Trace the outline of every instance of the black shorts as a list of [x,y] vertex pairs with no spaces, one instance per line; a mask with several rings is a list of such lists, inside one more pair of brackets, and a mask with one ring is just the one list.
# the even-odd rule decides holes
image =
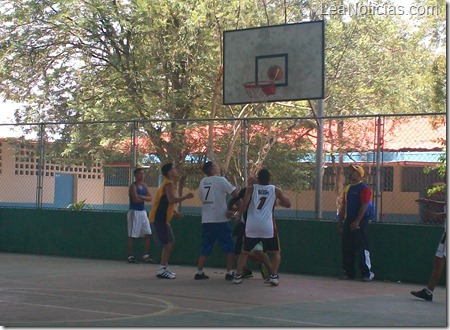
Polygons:
[[151,223],[153,235],[154,237],[155,243],[159,246],[170,243],[175,242],[175,240],[171,226],[169,224],[162,222],[155,222]]
[[249,252],[260,242],[262,242],[264,252],[278,252],[280,251],[280,247],[278,234],[271,238],[254,238],[244,237],[243,251],[248,252]]

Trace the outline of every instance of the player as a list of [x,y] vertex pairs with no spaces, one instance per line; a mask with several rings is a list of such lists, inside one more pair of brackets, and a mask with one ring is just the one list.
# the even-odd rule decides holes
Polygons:
[[[439,242],[435,255],[432,273],[427,287],[419,291],[411,291],[411,294],[419,298],[423,299],[427,301],[432,301],[433,297],[433,292],[436,285],[440,278],[441,278],[446,260],[446,223],[444,223],[444,231],[442,236]],[[429,205],[440,207],[444,207],[444,212],[432,212],[436,215],[446,215],[446,201],[440,201],[423,198],[421,198],[415,201],[421,203],[425,203]]]
[[178,197],[175,194],[175,181],[178,176],[178,173],[172,162],[162,166],[161,170],[162,174],[165,178],[164,180],[158,189],[154,203],[149,216],[150,221],[154,230],[155,238],[157,244],[162,245],[161,259],[159,268],[157,272],[156,277],[163,279],[176,279],[176,274],[168,269],[168,264],[171,252],[175,244],[175,240],[170,223],[174,213],[180,220],[183,216],[179,211],[175,209],[175,204],[194,197],[193,193],[189,193],[184,196]]
[[264,250],[273,254],[271,261],[267,255],[264,261],[270,273],[268,283],[273,286],[277,286],[279,283],[278,269],[281,261],[281,258],[278,234],[276,228],[273,211],[277,200],[279,201],[279,205],[287,208],[291,208],[291,203],[288,197],[277,187],[270,184],[270,172],[263,168],[257,174],[258,183],[248,187],[243,202],[239,207],[238,218],[248,209],[245,231],[244,244],[243,250],[239,258],[236,273],[233,279],[233,283],[238,284],[242,283],[242,272],[251,250],[260,242],[262,242]]
[[127,214],[128,240],[128,263],[140,263],[133,255],[134,242],[135,238],[144,237],[144,251],[142,260],[149,263],[153,263],[153,261],[149,256],[151,230],[145,209],[145,202],[150,202],[152,199],[149,188],[144,182],[145,173],[143,168],[136,168],[133,173],[136,180],[129,186],[129,210]]
[[[240,219],[236,218],[236,223],[237,222],[233,231],[233,236],[237,239],[235,240],[234,255],[235,259],[238,259],[241,253],[243,245],[243,241],[245,234],[245,223],[247,216],[247,212],[246,211]],[[260,254],[264,253],[263,249],[261,244],[259,244],[251,251],[253,252],[249,254],[249,258],[256,261],[258,263],[258,267],[264,280],[269,278],[269,272],[266,266],[263,262],[265,258]],[[233,198],[228,202],[228,206],[227,217],[230,218],[236,214],[243,199],[247,188],[240,189],[238,196]],[[254,276],[251,270],[245,266],[242,273],[243,278],[249,278]],[[257,182],[256,178],[250,177],[248,181],[248,185],[252,185],[252,184]]]
[[206,176],[201,181],[199,187],[199,196],[202,203],[202,235],[200,255],[198,261],[197,272],[194,277],[195,280],[205,280],[209,278],[203,270],[207,257],[211,255],[216,239],[220,243],[223,251],[226,257],[226,264],[227,272],[225,276],[226,280],[233,280],[232,266],[233,260],[233,238],[229,220],[226,215],[227,209],[226,196],[229,194],[235,197],[238,195],[238,189],[223,177],[218,175],[220,171],[218,165],[210,161],[204,164],[202,169]]

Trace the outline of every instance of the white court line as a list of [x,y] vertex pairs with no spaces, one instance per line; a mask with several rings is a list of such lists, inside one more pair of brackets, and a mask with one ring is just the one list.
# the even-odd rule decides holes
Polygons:
[[[134,294],[129,294],[125,293],[85,290],[57,289],[52,289],[44,288],[46,289],[28,288],[18,288],[16,289],[1,289],[1,291],[17,292],[29,294],[47,295],[49,296],[64,297],[71,298],[70,296],[62,295],[53,295],[49,293],[35,292],[30,292],[34,290],[43,290],[61,292],[74,292],[83,293],[100,294],[119,295],[158,301],[163,305],[126,302],[127,303],[144,305],[145,306],[156,306],[162,308],[162,310],[153,313],[136,315],[132,315],[117,313],[82,309],[70,307],[65,307],[52,305],[25,303],[20,302],[14,304],[23,305],[40,306],[48,308],[55,308],[71,310],[83,311],[92,313],[109,314],[123,317],[109,318],[98,318],[82,320],[66,320],[44,321],[20,321],[4,322],[10,325],[17,324],[62,324],[94,322],[115,321],[127,319],[143,318],[153,316],[168,314],[177,307],[171,303],[162,299]],[[95,298],[75,297],[79,298],[110,302],[115,303],[124,303],[120,300],[108,300]]]
[[13,304],[23,305],[27,305],[39,307],[46,307],[50,308],[61,309],[79,311],[88,312],[96,314],[96,313],[103,314],[118,315],[128,317],[132,317],[136,315],[133,315],[119,313],[102,311],[86,309],[77,308],[60,306],[54,305],[43,304],[29,303],[19,302],[21,303],[15,303]]
[[[114,300],[97,298],[93,297],[77,296],[72,296],[53,294],[49,293],[37,292],[24,291],[18,290],[14,290],[14,292],[24,293],[30,295],[48,296],[57,297],[63,297],[73,299],[80,299],[94,301],[113,303],[125,304],[134,305],[138,305],[154,307],[165,307],[163,306],[149,303],[135,302],[120,300]],[[137,297],[142,297],[146,299],[158,300],[159,299],[149,297],[141,296]],[[118,295],[130,295],[128,294],[116,293],[112,292],[107,293]],[[131,295],[135,298],[137,296]],[[95,291],[91,293],[97,293]],[[165,301],[163,303],[167,305]],[[103,293],[99,291],[99,293]]]

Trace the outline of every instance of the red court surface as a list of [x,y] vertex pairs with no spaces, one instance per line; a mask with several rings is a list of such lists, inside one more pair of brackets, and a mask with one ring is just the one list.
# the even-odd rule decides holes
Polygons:
[[376,281],[368,283],[360,281],[345,281],[330,277],[280,273],[280,284],[277,288],[265,285],[258,271],[254,269],[254,276],[237,285],[225,280],[223,270],[215,268],[206,268],[205,272],[210,276],[209,280],[194,281],[195,267],[171,265],[171,270],[177,273],[177,279],[171,280],[155,278],[158,265],[142,264],[129,264],[125,261],[114,261],[0,253],[0,326],[11,327],[184,327],[393,327],[444,327],[448,326],[446,288],[436,287],[433,302],[425,302],[412,296],[409,291],[421,289],[422,285]]

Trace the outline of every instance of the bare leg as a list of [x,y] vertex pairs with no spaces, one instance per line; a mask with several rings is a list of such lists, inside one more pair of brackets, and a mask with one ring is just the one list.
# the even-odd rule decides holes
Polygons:
[[260,263],[264,263],[264,258],[265,260],[264,254],[267,258],[267,255],[262,251],[256,250],[258,251],[253,251],[253,252],[249,254],[249,259],[251,259],[255,261]]
[[234,254],[227,254],[226,257],[226,268],[228,272],[231,271],[233,263],[233,260]]
[[279,267],[281,262],[281,255],[280,251],[274,251],[273,254],[272,258],[271,258],[272,274],[277,274],[278,272]]
[[198,260],[198,270],[201,271],[202,271],[206,262],[207,256],[200,256]]
[[430,280],[427,287],[430,291],[433,291],[437,283],[441,277],[442,276],[444,265],[446,260],[445,256],[444,258],[437,257],[435,256],[434,262],[433,269]]
[[270,274],[274,274],[273,267],[271,261],[269,257],[266,253],[262,252],[258,254],[260,255],[259,256],[261,260],[261,261],[267,268]]
[[171,254],[171,252],[174,246],[174,242],[169,242],[171,243],[164,244],[161,255],[161,259],[160,264],[164,266],[166,266],[168,265],[168,261]]
[[132,237],[128,237],[128,256],[133,256],[133,248],[134,238]]
[[242,274],[242,272],[247,262],[247,261],[249,254],[248,252],[243,251],[240,255],[238,259],[238,261],[237,265],[236,274]]
[[149,234],[144,236],[144,249],[143,254],[144,256],[149,254],[150,246],[150,238],[151,234],[150,236]]

